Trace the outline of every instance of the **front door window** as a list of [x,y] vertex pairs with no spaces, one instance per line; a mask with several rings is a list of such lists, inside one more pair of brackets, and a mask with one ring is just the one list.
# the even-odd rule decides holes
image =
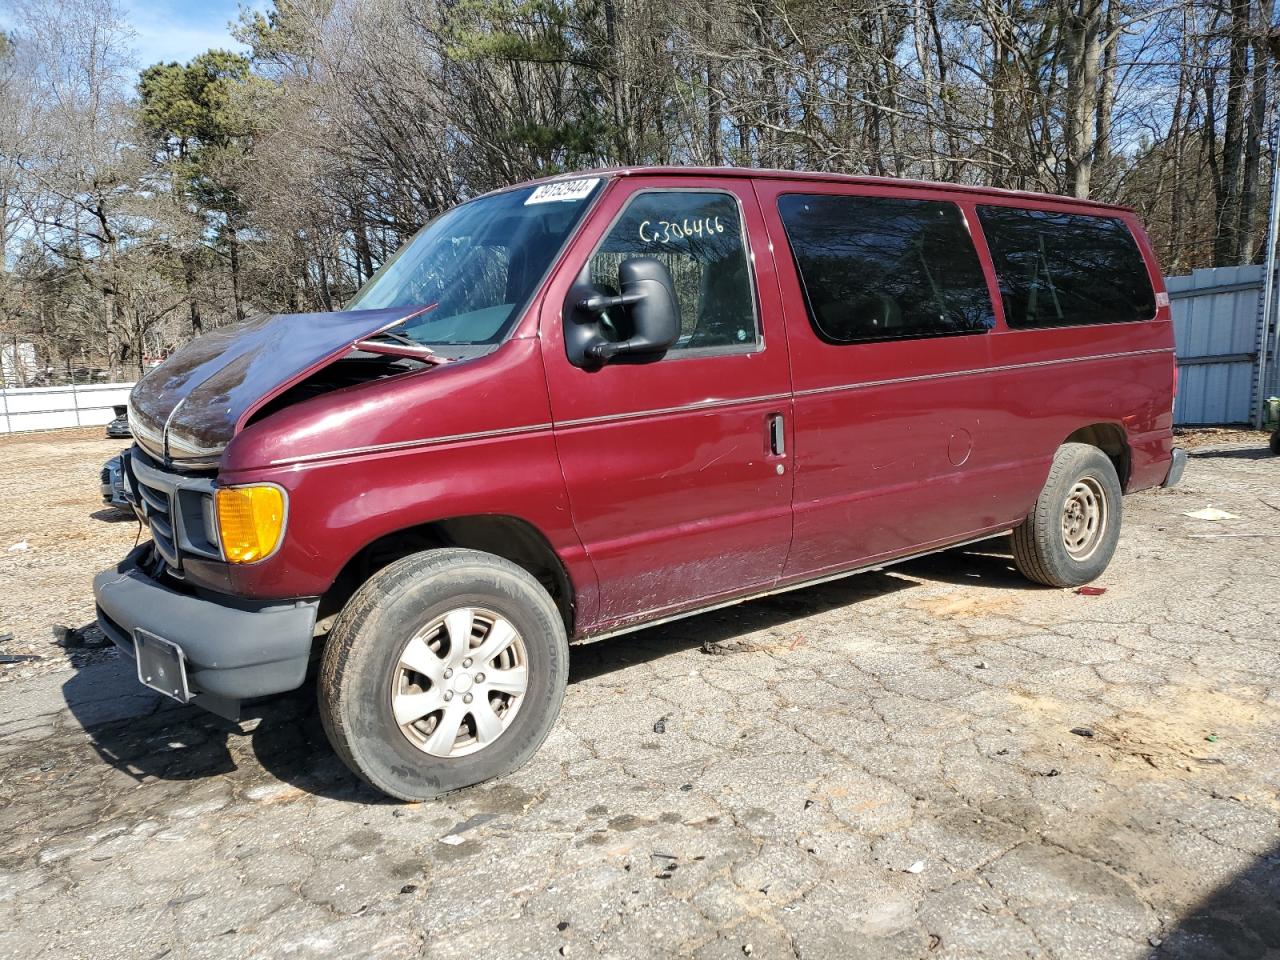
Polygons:
[[[672,351],[754,349],[759,341],[759,329],[739,201],[731,194],[715,191],[673,190],[640,192],[631,199],[588,262],[589,282],[603,291],[616,295],[619,263],[635,256],[655,257],[664,263],[674,280],[681,316],[681,335]],[[601,323],[607,336],[623,341],[631,335],[624,311],[612,311]]]

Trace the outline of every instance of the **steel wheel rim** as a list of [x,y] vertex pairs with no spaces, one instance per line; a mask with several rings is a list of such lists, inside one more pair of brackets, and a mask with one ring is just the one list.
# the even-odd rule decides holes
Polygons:
[[433,757],[454,758],[468,755],[488,747],[509,729],[524,700],[528,687],[528,652],[522,637],[510,622],[498,614],[485,608],[459,607],[433,620],[412,636],[401,650],[393,669],[390,706],[394,720],[406,739],[416,748]]
[[1064,546],[1070,556],[1077,561],[1087,560],[1096,550],[1106,529],[1108,515],[1106,495],[1100,483],[1094,477],[1082,477],[1073,485],[1065,502],[1062,515],[1062,534]]

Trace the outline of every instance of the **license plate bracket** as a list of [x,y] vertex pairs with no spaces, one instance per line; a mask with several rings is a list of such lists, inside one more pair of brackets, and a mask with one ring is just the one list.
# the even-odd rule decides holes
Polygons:
[[142,684],[182,703],[187,703],[192,699],[187,679],[184,654],[178,645],[138,627],[134,632],[135,648],[138,678]]

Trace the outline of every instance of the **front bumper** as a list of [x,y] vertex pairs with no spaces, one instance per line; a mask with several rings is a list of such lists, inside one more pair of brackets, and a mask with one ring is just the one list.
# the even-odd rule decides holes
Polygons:
[[135,630],[140,628],[176,644],[182,651],[194,703],[224,714],[242,699],[279,694],[299,687],[304,681],[312,647],[318,600],[280,601],[269,603],[243,601],[228,595],[205,592],[180,592],[147,572],[153,546],[148,543],[134,549],[116,568],[99,573],[93,580],[99,624],[104,633],[131,658],[135,656]]
[[1187,464],[1187,454],[1184,449],[1175,447],[1172,451],[1172,458],[1168,472],[1162,486],[1167,488],[1172,487],[1180,482]]

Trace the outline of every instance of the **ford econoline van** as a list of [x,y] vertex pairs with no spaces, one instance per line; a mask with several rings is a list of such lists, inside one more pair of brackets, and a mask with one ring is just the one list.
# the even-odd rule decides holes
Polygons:
[[298,688],[316,659],[321,718],[339,756],[373,786],[400,799],[424,799],[511,771],[532,757],[554,723],[565,690],[570,645],[1010,532],[1017,568],[1052,588],[1085,584],[1104,571],[1118,543],[1124,493],[1177,482],[1186,460],[1170,435],[1176,374],[1168,297],[1150,245],[1131,210],[1057,197],[871,178],[729,169],[623,169],[559,177],[490,193],[441,215],[403,246],[339,313],[270,316],[198,338],[136,384],[128,413],[136,441],[123,465],[128,496],[152,537],[94,583],[101,628],[135,660],[142,684],[234,718],[242,701]]

